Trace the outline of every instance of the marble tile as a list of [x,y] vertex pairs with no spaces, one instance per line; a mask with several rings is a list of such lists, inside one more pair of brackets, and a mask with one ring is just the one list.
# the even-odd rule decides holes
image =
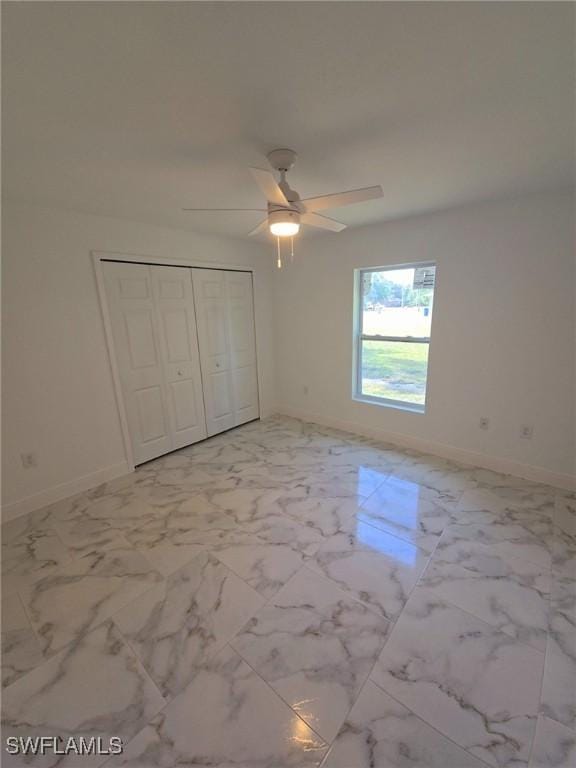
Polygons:
[[488,764],[499,767],[527,765],[538,706],[544,654],[514,640],[508,635],[441,600],[432,591],[417,586],[395,627],[371,675],[373,681],[429,724]]
[[449,524],[450,537],[455,541],[474,542],[485,545],[501,556],[524,559],[543,568],[550,568],[552,560],[551,550],[552,540],[552,529],[547,521],[528,521],[522,518],[521,514],[511,513],[501,514],[484,511],[475,513],[476,517],[465,523],[461,522]]
[[[506,526],[516,525],[523,528],[528,533],[540,538],[548,543],[554,532],[553,516],[539,509],[515,507],[508,506],[504,509],[495,510],[487,509],[465,511],[465,519],[457,522],[486,524],[490,524],[497,520],[499,525]],[[457,508],[461,509],[459,504]]]
[[322,574],[387,619],[393,619],[400,613],[411,591],[428,561],[428,555],[413,545],[358,520],[353,532],[336,534],[325,542],[308,564],[310,568]]
[[209,464],[213,463],[228,466],[232,464],[248,464],[256,460],[255,454],[248,447],[232,443],[230,439],[221,441],[213,438],[208,440],[183,449],[179,455],[191,458],[194,462],[198,462],[204,464]]
[[101,521],[94,521],[86,518],[55,525],[56,532],[72,554],[72,560],[90,554],[97,553],[114,546],[120,540],[126,541],[123,529],[113,526]]
[[308,527],[300,524],[286,516],[271,516],[267,519],[245,524],[240,531],[233,532],[228,537],[227,541],[213,548],[214,555],[266,598],[273,596],[304,563],[305,559],[315,554],[323,540],[320,534]]
[[222,545],[229,541],[231,535],[241,527],[233,515],[211,503],[209,494],[201,492],[176,498],[171,496],[161,505],[157,505],[159,514],[157,518],[133,530],[124,533],[126,540],[146,557],[155,568],[166,577],[189,562],[199,553]]
[[[214,478],[210,475],[206,475],[202,483],[199,483],[199,487],[191,487],[178,483],[160,483],[153,480],[141,482],[135,491],[135,495],[142,499],[155,510],[156,513],[161,517],[165,508],[172,504],[183,501],[200,491],[204,487],[212,487],[214,483]],[[136,472],[139,472],[140,468],[136,468]],[[200,474],[201,469],[197,468]]]
[[332,452],[341,449],[346,451],[354,445],[345,437],[312,431],[308,434],[296,434],[292,432],[286,432],[281,436],[266,436],[258,438],[250,443],[256,450],[260,449],[260,455],[277,464],[296,464],[301,466],[316,464]]
[[576,665],[576,580],[568,577],[554,576],[552,582],[549,623],[549,642],[561,652],[571,657]]
[[43,658],[39,642],[30,624],[18,595],[14,592],[2,601],[2,632],[1,637],[2,653],[1,657],[2,677],[2,686],[5,687],[42,662]]
[[551,489],[548,485],[540,483],[513,475],[497,472],[493,470],[478,467],[473,469],[472,476],[477,482],[479,488],[487,488],[504,495],[527,494],[542,494],[549,493]]
[[321,768],[484,768],[485,764],[436,731],[370,681],[367,681]]
[[262,446],[258,453],[259,459],[265,461],[270,467],[281,468],[285,467],[295,469],[300,472],[313,471],[321,471],[326,459],[329,450],[314,444],[314,438],[307,438],[299,441],[300,445],[293,445],[293,447],[276,448],[272,449],[267,446]]
[[131,472],[103,483],[85,492],[85,496],[88,500],[93,501],[102,500],[108,497],[116,496],[120,494],[127,494],[136,490],[138,483],[138,471]]
[[[508,573],[507,562],[511,556],[503,554],[493,546],[487,538],[474,538],[474,527],[451,522],[445,529],[440,538],[432,559],[436,562],[440,561],[459,565],[475,572],[497,576],[504,576]],[[513,561],[517,569],[529,573],[549,573],[549,568],[535,564],[529,560],[515,556]]]
[[171,464],[165,467],[154,462],[137,469],[138,483],[134,493],[142,498],[148,503],[154,506],[154,501],[161,503],[172,496],[180,499],[200,491],[216,487],[231,488],[236,487],[236,482],[232,478],[233,472],[231,467],[219,465],[201,464],[192,464],[189,460],[185,466]]
[[189,522],[193,526],[196,519],[210,518],[224,521],[228,518],[230,527],[236,526],[243,529],[244,524],[259,520],[264,520],[270,516],[278,513],[279,509],[276,503],[281,491],[264,488],[244,488],[230,489],[216,489],[198,493],[179,505],[177,512],[170,513],[170,523],[181,525]]
[[71,559],[72,553],[63,543],[54,531],[49,529],[35,529],[25,531],[2,542],[2,591],[6,594],[19,590],[48,574],[55,572],[59,567]]
[[95,499],[91,501],[85,512],[90,519],[104,521],[124,529],[130,529],[157,516],[157,511],[147,504],[131,489],[119,491],[114,494],[109,494],[102,498]]
[[295,499],[281,495],[277,500],[277,507],[283,513],[315,531],[323,537],[327,538],[337,533],[344,533],[353,531],[356,525],[356,516],[361,507],[356,500],[345,498],[317,498]]
[[408,456],[404,462],[392,473],[395,478],[411,481],[439,493],[443,500],[451,501],[458,500],[464,491],[477,486],[477,482],[473,479],[473,470],[469,467],[464,467],[444,459],[431,456],[417,455],[413,457]]
[[2,537],[2,546],[7,545],[16,539],[22,537],[32,534],[37,534],[50,527],[48,516],[48,512],[42,514],[34,513],[20,516],[2,523],[1,527]]
[[505,488],[509,486],[514,487],[519,483],[524,484],[529,482],[521,478],[484,468],[473,468],[472,475],[477,482],[479,488]]
[[550,635],[548,643],[542,688],[542,692],[540,709],[541,713],[571,728],[576,731],[576,662],[573,653],[567,652]]
[[40,531],[51,529],[54,522],[76,517],[88,506],[89,500],[85,493],[81,493],[49,505],[31,513],[17,517],[2,524],[2,540],[5,544],[22,535],[34,534]]
[[555,503],[553,517],[555,525],[565,534],[576,539],[576,493],[563,492],[557,494],[555,498]]
[[343,463],[335,465],[331,463],[324,462],[323,467],[323,473],[319,477],[326,475],[344,488],[349,488],[352,496],[357,499],[369,497],[373,493],[384,483],[389,475],[388,469],[375,465],[363,464],[359,465],[353,464],[348,465]]
[[320,470],[315,472],[308,472],[290,484],[289,488],[285,489],[285,495],[295,499],[300,499],[320,497],[357,499],[362,500],[373,492],[373,486],[366,482],[362,484],[357,477],[346,477],[346,474],[336,471],[324,471]]
[[123,755],[108,761],[106,768],[129,766],[133,768],[172,768],[176,766],[218,766],[229,768],[282,768],[319,765],[325,754],[327,746],[250,668],[230,647],[226,647],[201,669],[188,687],[180,694],[129,743]]
[[275,466],[264,460],[247,464],[220,465],[216,464],[196,464],[186,468],[154,469],[149,467],[136,492],[149,503],[153,505],[155,500],[161,502],[171,496],[181,498],[202,491],[219,489],[224,490],[232,490],[236,488],[290,488],[295,483],[305,481],[306,475],[304,469],[293,466]]
[[[143,727],[164,705],[165,701],[110,621],[83,637],[72,646],[63,650],[7,688],[3,695],[2,736],[59,736],[66,740],[68,736],[101,737],[106,745],[111,735],[121,738],[125,743]],[[41,768],[58,765],[78,768],[79,758],[74,755],[64,758],[54,755],[37,756],[33,760],[23,757],[4,754],[2,762],[5,768],[32,764]],[[89,768],[101,765],[108,757],[83,757],[80,764]]]
[[191,529],[181,529],[174,527],[167,528],[161,524],[151,524],[140,529],[126,533],[125,538],[135,549],[142,553],[154,568],[165,578],[188,563],[201,552],[207,551],[214,542],[218,541],[218,534],[213,531],[206,531]]
[[20,592],[23,603],[40,640],[44,654],[52,653],[78,638],[99,624],[133,599],[160,581],[160,576],[143,556],[120,540],[117,545],[100,552],[94,552],[69,562],[50,575],[43,578]]
[[203,530],[216,529],[232,529],[238,526],[238,522],[232,514],[228,514],[224,501],[222,507],[212,500],[222,494],[233,494],[237,501],[245,501],[244,506],[250,510],[251,506],[257,507],[256,500],[259,494],[266,494],[265,490],[256,491],[250,499],[243,498],[242,491],[231,489],[219,489],[196,491],[192,493],[180,493],[151,503],[156,512],[154,519],[137,528],[139,530],[149,526],[153,527],[158,526],[182,530],[189,529]]
[[[296,461],[285,464],[275,464],[270,461],[270,456],[259,462],[240,469],[236,466],[232,468],[228,478],[230,483],[234,483],[234,487],[279,489],[285,492],[290,491],[297,487],[311,482],[311,478],[320,477],[325,477],[321,463],[313,466],[302,466],[302,459],[299,452],[300,464]],[[349,487],[345,487],[341,492],[351,496]],[[313,488],[309,495],[323,495],[319,492],[315,493]],[[299,489],[299,496],[304,495],[304,491]]]
[[[3,525],[3,680],[6,692],[29,690],[34,726],[42,719],[62,734],[100,731],[107,738],[117,702],[124,739],[132,738],[125,756],[109,763],[137,766],[216,765],[238,768],[318,764],[344,721],[323,767],[444,766],[480,768],[480,764],[526,768],[538,716],[531,767],[573,762],[571,734],[576,734],[576,494],[282,416],[252,423],[149,463],[127,475]],[[153,689],[158,704],[148,711],[125,703],[119,686],[87,695],[90,674],[106,680],[109,654],[86,649],[86,638],[107,628],[115,639],[109,643],[132,669],[127,696]],[[70,702],[80,701],[81,712],[65,712],[68,691],[49,681],[46,698],[39,673],[56,659],[69,659],[73,669]],[[383,638],[385,644],[368,681],[365,677]],[[164,700],[158,686],[171,703],[156,716]],[[27,707],[24,693],[18,693],[17,706]]]
[[558,526],[554,526],[550,547],[552,564],[552,573],[560,577],[569,578],[576,580],[576,537],[567,533]]
[[381,480],[385,480],[389,472],[398,467],[406,461],[406,456],[392,446],[386,446],[368,441],[349,440],[342,446],[329,448],[324,460],[324,465],[332,467],[346,467],[355,466],[360,469],[365,468],[377,472]]
[[461,512],[469,512],[486,510],[493,512],[504,512],[509,509],[516,509],[551,518],[554,510],[554,493],[550,488],[530,483],[526,481],[516,478],[499,486],[495,485],[466,490],[460,498],[458,507]]
[[576,764],[576,733],[554,721],[545,717],[539,717],[538,719],[529,768],[574,768]]
[[114,621],[164,695],[169,698],[181,691],[193,678],[198,667],[219,650],[254,614],[264,604],[264,599],[225,566],[210,555],[203,553],[195,557],[188,565],[172,574],[168,579],[133,601],[114,616]]
[[389,623],[340,590],[330,581],[303,568],[248,623],[231,644],[258,674],[327,742],[332,741],[380,653],[390,628]]
[[453,550],[446,549],[433,558],[419,582],[429,588],[439,597],[476,616],[520,641],[545,653],[548,627],[548,605],[550,590],[550,576],[546,570],[529,562],[513,558],[501,558],[487,555],[474,557],[473,551],[468,551],[467,556],[462,558],[466,566],[444,560],[445,555],[453,554]]
[[434,551],[441,533],[451,519],[450,511],[439,503],[439,496],[436,492],[409,480],[404,480],[394,477],[384,483],[363,503],[359,518],[381,529],[415,544],[420,548],[430,553]]

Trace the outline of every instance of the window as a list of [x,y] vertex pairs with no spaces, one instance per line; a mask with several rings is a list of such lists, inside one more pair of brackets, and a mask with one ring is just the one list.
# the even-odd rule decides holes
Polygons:
[[428,361],[436,268],[434,264],[418,264],[390,268],[362,269],[356,272],[357,297],[356,335],[354,396],[358,399],[424,412],[426,392]]

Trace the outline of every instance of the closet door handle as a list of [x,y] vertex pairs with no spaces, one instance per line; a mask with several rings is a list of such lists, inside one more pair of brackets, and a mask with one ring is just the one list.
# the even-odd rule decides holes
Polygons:
[[177,371],[177,375],[182,377],[183,373],[179,368]]

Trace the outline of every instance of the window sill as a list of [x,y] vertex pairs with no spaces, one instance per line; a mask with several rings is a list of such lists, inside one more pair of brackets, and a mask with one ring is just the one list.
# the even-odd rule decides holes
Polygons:
[[405,411],[422,415],[425,413],[425,405],[405,403],[405,402],[391,400],[387,400],[383,398],[372,398],[364,396],[353,395],[352,399],[357,402],[370,405],[374,405],[382,407],[391,408],[398,410]]

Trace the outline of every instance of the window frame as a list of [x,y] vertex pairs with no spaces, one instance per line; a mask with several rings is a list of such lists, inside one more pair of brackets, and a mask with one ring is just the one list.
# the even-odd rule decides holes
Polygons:
[[[431,305],[432,317],[434,316],[434,294],[436,287],[436,280],[438,267],[436,261],[422,261],[402,264],[359,268],[354,270],[354,312],[353,335],[353,370],[352,397],[355,401],[388,407],[420,414],[425,414],[428,385],[428,374],[430,359],[430,350],[432,329],[429,336],[425,337],[379,335],[363,334],[363,297],[362,292],[364,275],[368,273],[393,271],[404,269],[414,269],[422,267],[435,267],[435,279]],[[362,351],[363,341],[397,342],[408,343],[428,343],[428,358],[426,370],[426,384],[423,404],[411,403],[407,401],[364,394],[362,390]]]

